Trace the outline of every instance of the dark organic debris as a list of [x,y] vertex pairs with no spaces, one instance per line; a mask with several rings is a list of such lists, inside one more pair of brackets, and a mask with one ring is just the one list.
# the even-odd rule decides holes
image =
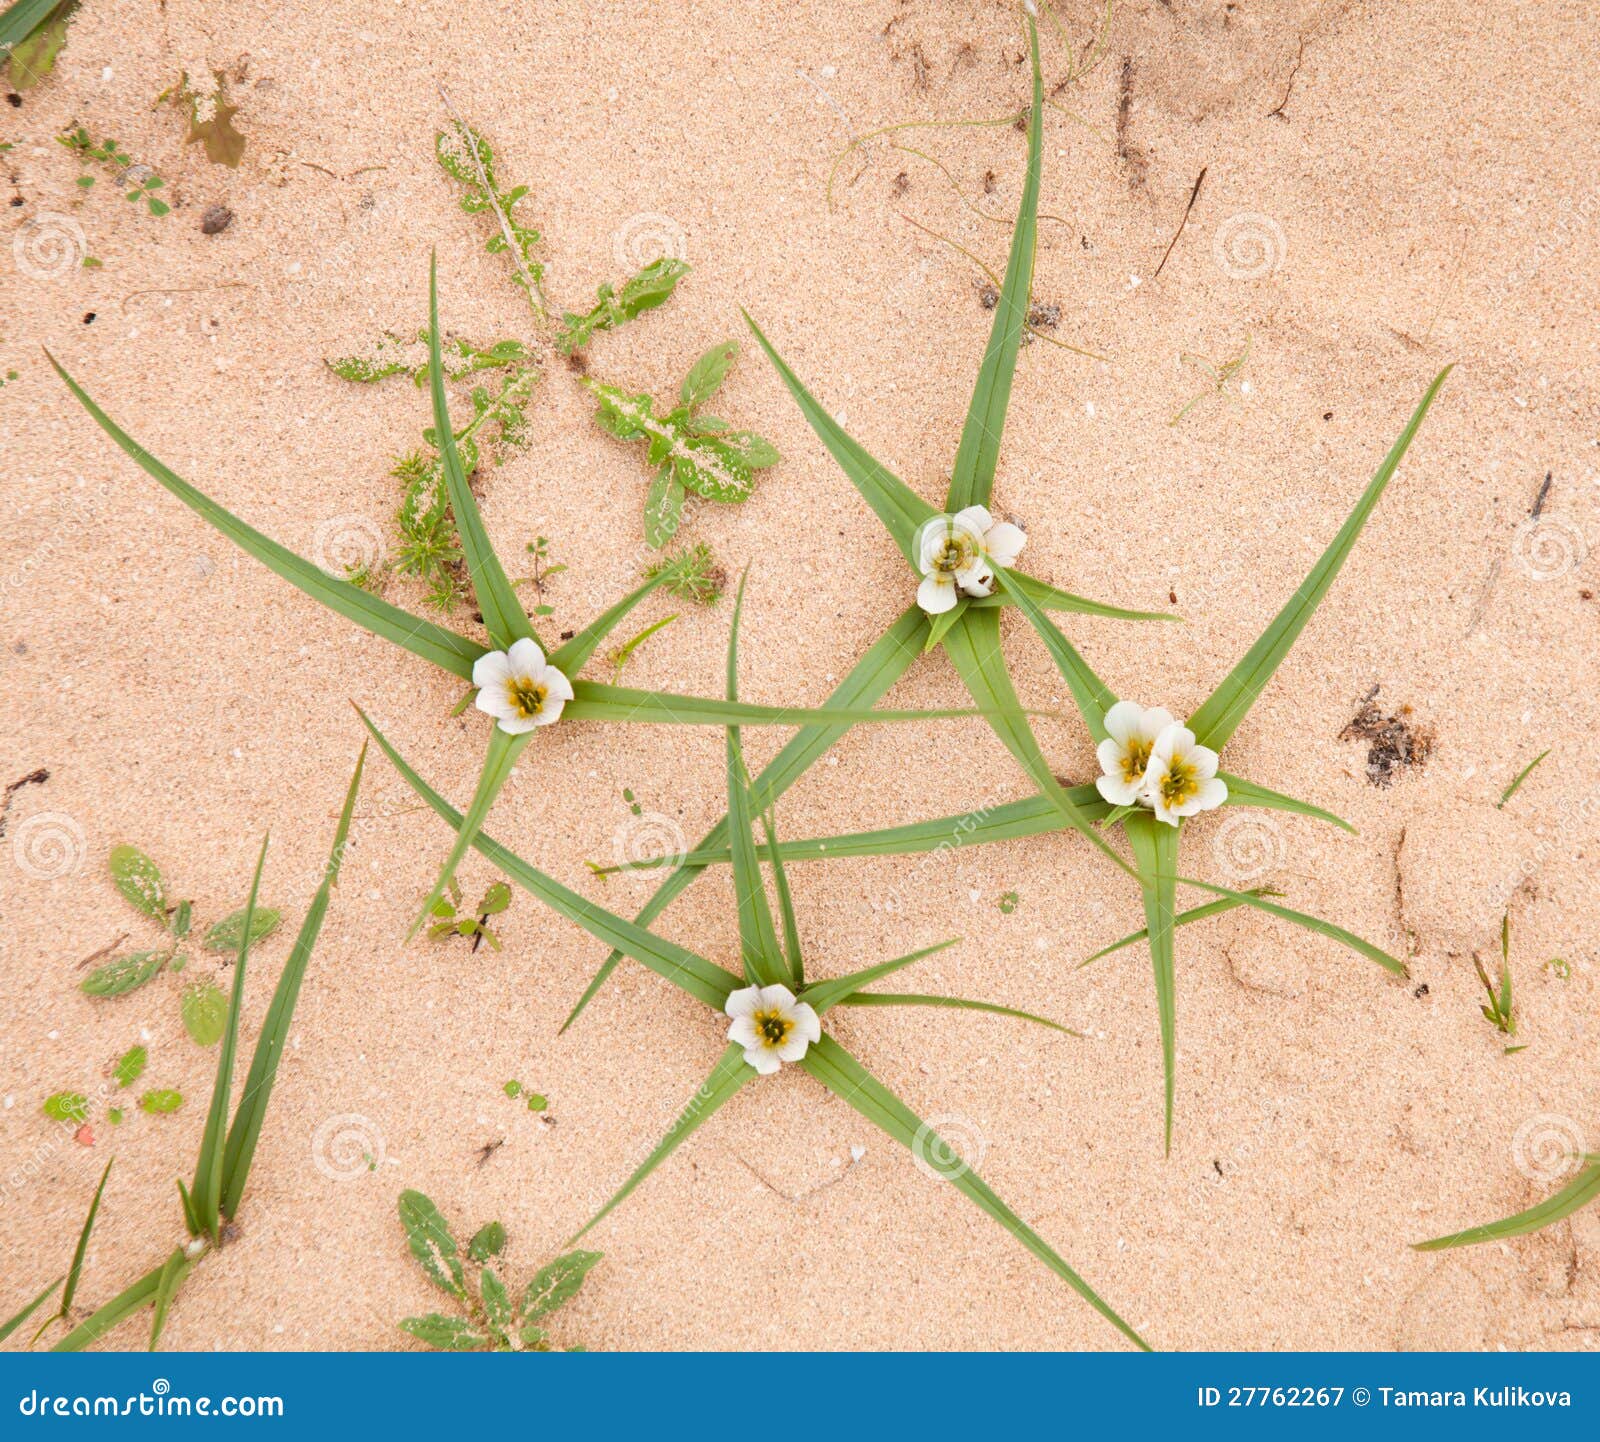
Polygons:
[[204,212],[201,227],[203,233],[207,235],[215,235],[227,229],[234,219],[233,212],[225,206],[213,205]]
[[1409,704],[1386,716],[1376,702],[1378,687],[1374,686],[1362,703],[1357,713],[1338,735],[1342,741],[1363,740],[1369,743],[1365,773],[1371,785],[1390,787],[1402,772],[1413,767],[1424,768],[1434,743],[1434,733],[1411,720],[1412,710]]
[[50,774],[47,768],[40,767],[6,786],[0,801],[0,837],[4,837],[7,818],[15,793],[26,786],[43,784],[48,781]]
[[986,283],[978,290],[978,297],[983,310],[993,310],[996,306],[1000,295],[996,287]]
[[1036,302],[1030,305],[1027,320],[1028,326],[1036,328],[1055,328],[1060,322],[1062,312],[1060,304]]

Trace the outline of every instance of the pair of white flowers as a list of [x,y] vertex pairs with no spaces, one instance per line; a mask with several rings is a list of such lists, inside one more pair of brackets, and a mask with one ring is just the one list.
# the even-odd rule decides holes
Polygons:
[[1217,776],[1219,757],[1214,750],[1197,744],[1195,734],[1162,708],[1145,708],[1125,699],[1114,704],[1104,716],[1107,738],[1099,743],[1097,755],[1104,774],[1097,779],[1097,789],[1105,800],[1115,806],[1143,806],[1153,811],[1157,819],[1176,827],[1182,818],[1220,806],[1228,797],[1227,785]]
[[919,529],[915,549],[922,578],[916,597],[922,611],[933,616],[953,609],[962,595],[976,598],[991,595],[994,588],[994,568],[1012,566],[1026,543],[1025,533],[1010,522],[996,522],[985,506],[973,505],[953,515],[943,514],[932,518]]

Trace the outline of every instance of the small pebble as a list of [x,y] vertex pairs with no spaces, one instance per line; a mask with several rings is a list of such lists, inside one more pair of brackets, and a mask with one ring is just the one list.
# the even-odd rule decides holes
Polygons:
[[203,213],[201,228],[205,235],[215,235],[227,229],[233,221],[233,212],[225,206],[213,205]]

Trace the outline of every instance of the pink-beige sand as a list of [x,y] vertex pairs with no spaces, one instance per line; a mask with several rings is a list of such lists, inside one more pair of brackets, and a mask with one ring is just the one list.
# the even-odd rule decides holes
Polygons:
[[[832,1029],[920,1113],[947,1122],[997,1190],[1160,1348],[1592,1348],[1600,1338],[1600,1213],[1513,1243],[1421,1256],[1407,1243],[1522,1208],[1553,1189],[1531,1152],[1555,1131],[1600,1148],[1595,769],[1600,513],[1594,318],[1600,305],[1600,46],[1585,4],[1136,2],[1116,6],[1100,63],[1071,85],[1060,33],[1044,26],[1047,111],[1035,300],[1061,308],[1055,339],[1022,351],[998,474],[995,509],[1026,524],[1032,573],[1098,600],[1182,612],[1184,628],[1069,619],[1071,633],[1116,691],[1183,713],[1200,702],[1301,582],[1440,366],[1458,367],[1329,597],[1226,753],[1230,768],[1338,811],[1360,835],[1273,813],[1193,823],[1185,864],[1223,885],[1267,884],[1409,960],[1409,985],[1331,942],[1250,913],[1180,931],[1176,1141],[1164,1157],[1155,992],[1142,946],[1077,971],[1081,958],[1142,924],[1135,889],[1079,841],[1057,834],[920,859],[801,864],[791,872],[813,972],[830,975],[958,934],[913,983],[1056,1016],[1085,1039],[953,1011],[836,1012]],[[393,543],[390,457],[419,443],[427,397],[403,379],[359,389],[323,362],[424,323],[428,250],[438,248],[444,325],[479,339],[530,334],[527,306],[432,156],[440,83],[493,144],[503,182],[528,185],[553,297],[573,308],[667,243],[695,266],[669,305],[592,346],[591,373],[659,396],[748,309],[854,436],[926,497],[941,497],[989,324],[979,269],[912,219],[1002,267],[1026,149],[1012,126],[898,131],[830,166],[849,141],[890,122],[1012,115],[1028,98],[1022,31],[1008,3],[327,4],[88,0],[53,77],[1,112],[0,376],[1,570],[0,785],[48,769],[10,795],[0,858],[0,1315],[61,1271],[101,1166],[117,1156],[77,1301],[93,1307],[159,1260],[181,1231],[173,1178],[192,1169],[214,1062],[179,1025],[182,983],[227,972],[209,955],[121,1000],[83,997],[78,963],[126,931],[125,951],[157,941],[108,882],[110,847],[138,843],[207,923],[242,903],[261,833],[273,833],[262,895],[288,922],[255,956],[244,1008],[249,1044],[317,879],[367,707],[426,776],[463,803],[488,731],[451,679],[320,609],[221,538],[118,454],[47,368],[47,344],[144,446],[251,523],[303,553],[343,530]],[[722,1049],[717,1018],[630,962],[568,1034],[556,1033],[605,949],[521,893],[501,920],[502,952],[402,939],[451,839],[375,754],[346,868],[309,973],[234,1243],[199,1268],[172,1311],[162,1345],[182,1349],[407,1347],[396,1321],[440,1303],[408,1255],[394,1204],[406,1186],[430,1194],[462,1232],[503,1219],[513,1279],[549,1258],[653,1146]],[[605,1258],[554,1330],[593,1348],[1104,1348],[1118,1336],[973,1206],[801,1073],[746,1089],[592,1235]],[[908,601],[913,578],[751,343],[717,410],[775,439],[785,458],[742,507],[701,507],[688,533],[750,576],[742,673],[749,700],[816,703]],[[692,841],[723,812],[721,733],[576,724],[536,738],[492,816],[491,833],[592,898],[631,915],[652,883],[589,875],[636,826],[622,789]],[[579,624],[637,582],[646,473],[638,451],[601,435],[573,375],[553,365],[531,405],[532,444],[482,476],[486,522],[503,557],[551,538],[553,629]],[[852,831],[1022,797],[1028,783],[977,721],[854,730],[779,805],[785,835]],[[731,605],[702,611],[659,597],[640,616],[683,615],[635,655],[630,684],[718,694]],[[47,1094],[101,1089],[109,1063],[147,1034],[147,1085],[181,1089],[182,1110],[108,1126],[98,1097],[90,1147],[40,1113]],[[1093,753],[1043,647],[1011,614],[1006,653],[1057,770],[1087,780]],[[227,71],[249,148],[236,172],[208,164],[159,95],[185,67]],[[174,211],[157,219],[97,184],[53,137],[75,121],[157,168]],[[670,908],[660,929],[728,965],[737,955],[729,877],[712,872]],[[1381,788],[1346,728],[1371,688],[1432,750]],[[1471,952],[1496,965],[1502,908],[1510,908],[1521,1053],[1483,1019]],[[949,661],[923,657],[890,699],[919,707],[964,701]],[[70,219],[99,269],[23,256],[45,215]],[[318,1138],[349,1116],[373,1165],[318,1167]],[[1081,56],[1103,11],[1081,0],[1061,12]],[[502,1094],[513,1077],[550,1098],[542,1121]],[[1501,789],[1544,748],[1552,753],[1501,812]],[[1219,395],[1198,356],[1217,366],[1250,349]],[[493,877],[477,856],[461,868],[469,899]],[[758,764],[788,732],[745,733]]]

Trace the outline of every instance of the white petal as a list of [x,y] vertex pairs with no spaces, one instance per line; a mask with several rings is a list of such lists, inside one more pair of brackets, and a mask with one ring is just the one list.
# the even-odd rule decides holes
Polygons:
[[1196,811],[1215,809],[1226,801],[1228,793],[1226,784],[1215,776],[1203,781],[1197,793],[1194,804]]
[[940,515],[932,518],[923,524],[918,533],[915,548],[919,561],[919,568],[924,574],[928,573],[933,562],[943,549],[949,532],[950,522],[948,517]]
[[972,505],[956,513],[953,519],[956,523],[971,528],[981,538],[993,525],[993,519],[989,511],[982,505]]
[[554,718],[542,715],[535,717],[525,717],[518,715],[507,717],[502,715],[497,722],[499,728],[509,734],[524,734]]
[[1009,522],[1000,522],[987,529],[985,535],[985,549],[996,565],[1009,566],[1015,562],[1026,542],[1026,535],[1020,528]]
[[763,1009],[775,1009],[786,1015],[795,1005],[795,996],[785,985],[775,984],[760,988],[760,1004]]
[[1144,710],[1139,730],[1140,738],[1153,743],[1168,728],[1176,724],[1175,719],[1165,708],[1155,707]]
[[1178,827],[1181,811],[1168,807],[1158,792],[1152,792],[1148,798],[1154,815],[1156,819],[1174,827]]
[[727,1040],[747,1049],[757,1048],[760,1044],[760,1039],[753,1016],[738,1016],[733,1019],[727,1032]]
[[957,592],[954,580],[949,576],[936,573],[926,574],[918,587],[917,602],[921,609],[929,615],[941,614],[953,608],[957,603]]
[[1119,776],[1103,775],[1096,779],[1096,786],[1100,794],[1108,803],[1118,806],[1137,804],[1140,798],[1140,784],[1126,782]]
[[475,706],[480,710],[494,717],[508,719],[515,719],[520,713],[510,698],[503,680],[497,680],[479,689],[474,699]]
[[1104,773],[1120,779],[1122,774],[1122,765],[1125,754],[1125,748],[1114,736],[1109,736],[1098,744],[1096,751],[1097,759]]
[[545,658],[542,649],[536,640],[529,638],[521,638],[512,644],[507,654],[512,675],[539,679],[545,667]]
[[776,1054],[781,1061],[787,1063],[799,1062],[805,1055],[810,1042],[806,1037],[796,1032],[790,1035],[783,1045],[776,1050]]
[[559,719],[565,704],[564,700],[551,700],[547,698],[537,714],[529,719],[530,727],[540,727],[552,724]]
[[744,1058],[760,1075],[769,1075],[779,1071],[781,1064],[780,1058],[775,1052],[759,1048],[750,1048],[745,1051]]
[[574,699],[573,685],[564,674],[553,666],[546,665],[542,680],[548,691],[548,697],[561,702]]
[[795,1024],[797,1033],[812,1043],[820,1041],[821,1035],[820,1019],[812,1006],[804,1002],[797,1002],[790,1013]]
[[956,573],[957,582],[963,592],[972,597],[983,597],[992,594],[994,586],[993,570],[983,558],[973,565]]
[[1203,780],[1216,777],[1219,761],[1218,753],[1210,748],[1197,745],[1191,749],[1188,759],[1195,769],[1197,777]]
[[[1141,735],[1141,721],[1145,714],[1144,709],[1139,704],[1129,700],[1119,700],[1105,714],[1104,723],[1107,733],[1119,746],[1119,753],[1129,741]],[[1108,770],[1112,769],[1102,755],[1102,764]]]
[[732,991],[725,1000],[724,1007],[725,1014],[731,1017],[752,1017],[760,1005],[761,988],[756,985]]
[[480,656],[474,663],[472,673],[473,684],[481,688],[504,682],[512,673],[506,653],[498,651],[490,651]]

